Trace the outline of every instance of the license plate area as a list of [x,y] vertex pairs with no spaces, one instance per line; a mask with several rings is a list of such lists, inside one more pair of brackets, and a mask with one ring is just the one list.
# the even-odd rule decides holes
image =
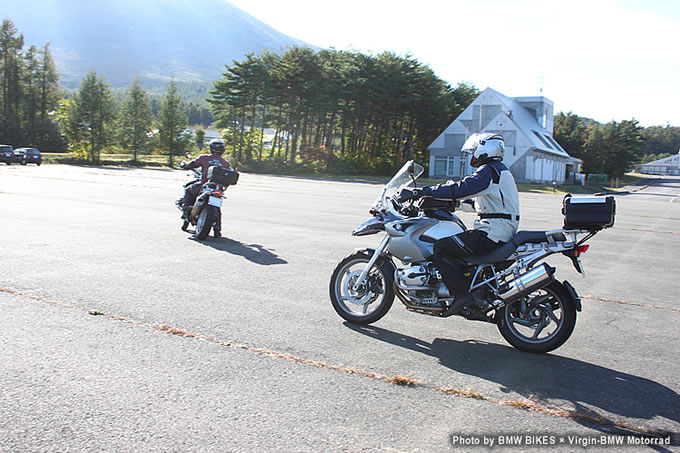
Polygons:
[[209,205],[217,207],[221,207],[222,203],[222,199],[218,197],[212,196],[210,196],[208,202]]

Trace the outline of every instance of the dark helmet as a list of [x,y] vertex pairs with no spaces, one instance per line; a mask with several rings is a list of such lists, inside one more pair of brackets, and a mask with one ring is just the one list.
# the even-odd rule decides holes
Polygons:
[[490,133],[479,133],[471,135],[463,146],[461,150],[472,154],[470,165],[473,167],[478,167],[491,161],[500,161],[503,159],[505,147],[502,135]]
[[220,154],[223,154],[225,150],[225,144],[223,140],[219,139],[215,139],[211,140],[209,145],[211,154],[212,153]]

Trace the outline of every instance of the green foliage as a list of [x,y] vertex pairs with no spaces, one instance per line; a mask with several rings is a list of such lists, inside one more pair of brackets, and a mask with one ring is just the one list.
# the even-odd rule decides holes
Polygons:
[[613,121],[604,125],[594,122],[588,122],[570,112],[556,115],[554,124],[555,132],[555,138],[562,147],[572,156],[583,160],[583,169],[584,173],[605,174],[613,178],[620,178],[636,162],[642,157],[643,137],[643,129],[635,119],[618,122]]
[[83,141],[75,141],[69,143],[67,149],[75,160],[84,162],[88,160],[90,156],[90,150],[87,142]]
[[677,154],[680,150],[680,127],[673,127],[668,125],[664,127],[660,126],[648,127],[642,130],[641,134],[643,142],[641,152],[644,155],[657,155],[657,157],[650,160],[651,161],[661,159],[660,154]]
[[171,168],[174,164],[174,156],[180,156],[185,153],[190,141],[190,136],[187,132],[188,124],[187,116],[182,106],[182,101],[178,93],[174,80],[172,80],[169,85],[162,102],[159,114],[159,128],[160,146],[167,153],[169,158],[168,163]]
[[87,145],[87,159],[92,163],[99,163],[100,155],[103,148],[113,143],[116,117],[116,107],[112,93],[105,81],[98,77],[95,70],[91,70],[81,83],[79,89],[74,98],[62,111],[61,116],[65,119],[64,132],[69,142],[69,147],[77,146],[79,151],[83,143]]
[[204,129],[199,127],[196,131],[194,139],[195,144],[199,150],[199,151],[203,149],[204,148],[205,136],[205,131]]
[[59,95],[58,77],[48,44],[39,49],[33,45],[24,52],[24,39],[10,20],[4,19],[0,28],[0,142],[12,144],[16,147],[23,146],[32,146],[42,148],[63,149],[63,144],[57,127],[50,115],[56,108]]
[[135,80],[129,88],[123,101],[120,126],[118,130],[119,142],[122,147],[133,155],[133,161],[136,162],[138,153],[146,153],[150,152],[150,135],[152,127],[152,119],[151,107],[148,95],[142,88],[139,80]]
[[[235,161],[248,165],[255,160],[272,159],[296,171],[316,172],[329,171],[340,167],[363,173],[391,171],[405,160],[423,154],[429,144],[453,118],[452,114],[459,108],[461,112],[478,92],[472,85],[461,84],[454,90],[434,75],[431,69],[414,59],[385,52],[373,57],[354,52],[327,50],[317,52],[308,48],[295,47],[280,55],[266,52],[257,56],[250,54],[242,61],[236,61],[215,84],[209,101],[218,120],[218,126],[229,129],[225,139]],[[273,141],[265,147],[264,133],[257,139],[254,130],[274,129]]]
[[670,157],[673,155],[669,153],[662,153],[660,154],[644,154],[640,160],[639,159],[639,163],[643,164]]

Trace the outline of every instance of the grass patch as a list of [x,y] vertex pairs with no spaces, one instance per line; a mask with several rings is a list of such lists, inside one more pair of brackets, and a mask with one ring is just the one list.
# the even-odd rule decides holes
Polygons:
[[[616,181],[610,181],[605,186],[587,185],[563,185],[520,183],[517,184],[519,191],[529,193],[592,194],[611,190],[616,191],[628,186],[639,185],[644,185],[645,180],[654,179],[654,176],[637,173],[627,173]],[[169,167],[167,155],[139,155],[137,161],[133,161],[131,154],[102,154],[101,159],[97,166],[143,167]],[[324,174],[307,175],[280,173],[281,176],[307,177],[322,180],[335,181],[339,180],[383,184],[389,181],[391,176]],[[43,163],[51,164],[92,165],[91,163],[74,159],[72,153],[42,153]],[[432,185],[443,183],[445,179],[437,178],[419,178],[417,186]],[[176,167],[185,157],[176,155],[173,160]]]
[[412,376],[396,376],[396,375],[386,379],[387,382],[397,385],[413,387],[421,386],[423,383],[422,381],[411,377]]
[[[168,167],[168,156],[160,155],[142,155],[138,156],[137,161],[133,161],[131,154],[101,154],[100,162],[95,165],[100,166],[110,166],[133,167]],[[42,157],[43,163],[50,164],[86,165],[94,165],[87,161],[78,160],[74,158],[72,153],[42,153]],[[182,156],[175,156],[174,160],[175,166],[184,159]]]
[[488,400],[488,398],[482,394],[471,389],[462,390],[454,388],[439,388],[435,390],[447,394],[468,398],[471,398],[481,400]]

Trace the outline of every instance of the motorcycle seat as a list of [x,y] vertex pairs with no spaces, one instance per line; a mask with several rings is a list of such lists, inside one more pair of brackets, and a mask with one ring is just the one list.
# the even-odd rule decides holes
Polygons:
[[[464,258],[466,262],[473,265],[486,264],[492,264],[506,261],[519,245],[532,242],[543,242],[548,240],[547,238],[546,231],[518,231],[512,239],[512,240],[499,247],[489,254],[478,256],[472,256]],[[553,238],[558,241],[562,241],[565,240],[563,234]]]
[[501,262],[506,260],[518,246],[512,241],[506,243],[499,247],[489,254],[476,256],[469,256],[464,259],[469,264],[475,265],[484,264],[492,264]]

